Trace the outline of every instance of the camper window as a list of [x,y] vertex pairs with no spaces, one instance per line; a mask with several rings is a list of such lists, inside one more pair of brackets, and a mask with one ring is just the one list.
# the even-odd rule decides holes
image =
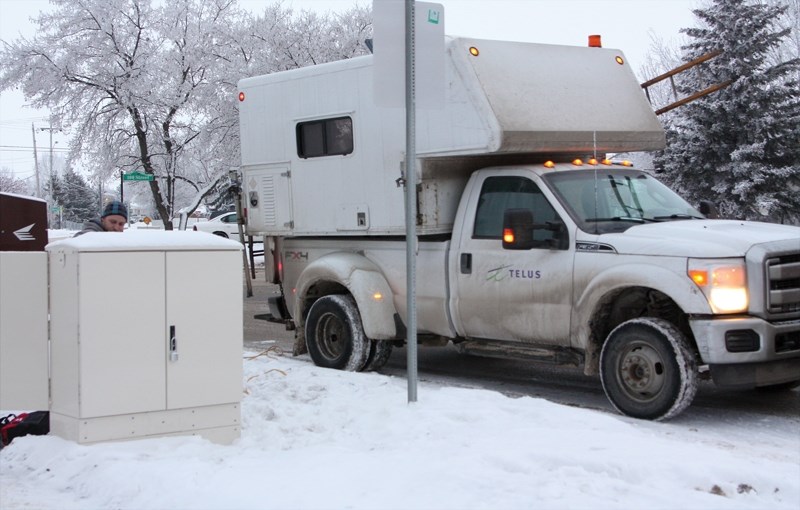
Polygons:
[[297,140],[297,152],[299,157],[304,158],[349,154],[353,152],[353,138],[352,119],[348,117],[335,118],[299,123],[296,130]]

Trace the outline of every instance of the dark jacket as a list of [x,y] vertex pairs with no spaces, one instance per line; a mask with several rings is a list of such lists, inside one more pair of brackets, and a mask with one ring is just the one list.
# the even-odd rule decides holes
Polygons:
[[76,233],[73,237],[79,236],[88,232],[106,232],[102,225],[100,219],[94,219],[88,221],[84,223],[82,230]]

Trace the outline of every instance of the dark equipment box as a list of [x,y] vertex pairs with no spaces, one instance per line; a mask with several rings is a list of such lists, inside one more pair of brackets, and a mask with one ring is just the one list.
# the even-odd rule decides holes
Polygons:
[[0,193],[0,251],[43,251],[48,242],[47,223],[47,203],[43,200],[37,198],[5,193]]

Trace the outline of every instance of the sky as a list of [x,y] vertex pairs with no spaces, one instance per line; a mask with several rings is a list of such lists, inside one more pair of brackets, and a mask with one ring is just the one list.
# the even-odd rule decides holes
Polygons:
[[244,363],[241,437],[229,445],[216,445],[198,437],[170,437],[81,445],[52,435],[19,437],[0,452],[0,506],[5,510],[30,508],[60,510],[129,509],[369,509],[461,509],[607,509],[798,510],[800,501],[800,417],[777,417],[744,413],[726,423],[718,414],[689,411],[665,423],[636,420],[602,411],[577,408],[527,396],[514,398],[483,389],[448,387],[421,381],[419,402],[406,404],[406,379],[382,374],[345,372],[315,367],[307,358],[275,357],[246,351]]
[[[440,0],[444,7],[445,29],[446,34],[481,38],[582,46],[587,44],[589,34],[602,34],[604,47],[622,49],[634,70],[638,70],[644,62],[653,36],[678,45],[681,38],[678,30],[695,25],[695,19],[690,10],[699,6],[699,0]],[[48,154],[50,149],[50,134],[46,111],[36,111],[25,107],[24,97],[17,91],[0,92],[0,167],[10,168],[18,178],[34,178],[32,123],[36,130],[36,142],[40,154]],[[48,0],[0,0],[0,41],[12,41],[20,36],[33,37],[36,27],[28,20],[40,11],[50,8]],[[355,5],[371,5],[368,0],[284,0],[284,4],[298,10],[343,11]],[[257,12],[272,1],[268,0],[239,0],[241,6]],[[55,154],[66,152],[68,141],[62,134],[54,133],[53,146]]]

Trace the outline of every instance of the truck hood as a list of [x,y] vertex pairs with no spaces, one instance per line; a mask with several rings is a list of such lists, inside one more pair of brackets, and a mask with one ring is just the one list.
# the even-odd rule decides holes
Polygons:
[[757,222],[729,220],[681,220],[635,226],[621,233],[599,235],[597,241],[614,247],[618,253],[650,255],[715,258],[736,257],[745,256],[746,252],[755,245],[767,242],[796,239],[800,251],[800,228],[791,226]]

